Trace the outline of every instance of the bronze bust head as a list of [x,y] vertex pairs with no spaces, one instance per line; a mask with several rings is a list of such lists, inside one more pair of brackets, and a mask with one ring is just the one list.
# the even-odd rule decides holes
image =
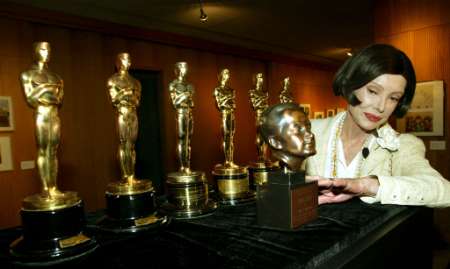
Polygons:
[[262,136],[271,149],[273,157],[280,161],[280,165],[294,171],[300,170],[303,162],[306,158],[316,153],[314,135],[311,131],[311,125],[309,120],[299,105],[295,103],[282,103],[270,107],[264,111],[260,128]]

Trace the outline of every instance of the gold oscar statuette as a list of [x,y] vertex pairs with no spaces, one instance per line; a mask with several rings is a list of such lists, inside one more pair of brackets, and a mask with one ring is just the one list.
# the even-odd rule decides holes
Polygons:
[[282,88],[280,92],[279,97],[280,103],[290,103],[294,102],[294,100],[292,94],[290,90],[290,79],[291,78],[287,77],[282,80]]
[[216,106],[221,115],[222,144],[225,160],[223,164],[216,164],[212,173],[217,184],[217,187],[220,198],[219,202],[226,204],[235,204],[247,201],[254,200],[254,192],[249,192],[249,182],[247,168],[235,164],[233,160],[234,148],[233,141],[235,130],[235,114],[234,114],[236,106],[235,101],[235,90],[229,87],[230,73],[229,69],[223,69],[218,76],[219,84],[214,90],[213,94],[216,102]]
[[[109,93],[110,100],[115,112],[116,120],[116,127],[119,143],[117,153],[121,174],[121,179],[109,183],[105,194],[106,200],[106,216],[99,223],[99,227],[103,230],[115,232],[136,232],[156,227],[166,222],[166,217],[157,215],[155,200],[155,193],[151,181],[147,179],[137,179],[135,175],[135,167],[136,159],[135,144],[138,133],[138,122],[137,109],[140,103],[141,95],[141,83],[129,74],[129,69],[131,65],[131,59],[129,53],[118,53],[116,60],[116,66],[117,72],[110,77],[107,81],[107,89]],[[153,222],[142,222],[143,219],[147,219],[152,216]]]
[[[49,42],[38,42],[33,44],[34,62],[31,68],[21,73],[20,82],[28,105],[34,110],[35,122],[35,132],[37,147],[37,168],[42,187],[41,192],[24,198],[21,211],[22,223],[24,235],[10,245],[10,251],[12,256],[25,262],[55,262],[88,253],[97,247],[97,243],[93,239],[83,235],[84,223],[84,207],[81,199],[76,192],[68,191],[60,191],[57,186],[58,170],[58,150],[61,134],[61,124],[58,112],[63,100],[64,92],[62,78],[47,67],[51,54],[51,48]],[[69,245],[63,243],[68,241],[76,242]]]
[[257,150],[257,159],[255,162],[251,162],[248,168],[250,184],[250,188],[254,190],[257,185],[265,183],[267,180],[267,172],[270,171],[276,167],[274,163],[269,160],[268,153],[268,148],[266,142],[262,139],[260,130],[261,120],[262,113],[269,107],[268,101],[269,97],[268,92],[264,87],[264,78],[262,73],[258,73],[253,76],[254,87],[249,90],[250,102],[255,113],[256,135],[255,143]]
[[179,168],[177,172],[172,172],[167,175],[166,185],[167,193],[167,203],[163,205],[164,209],[175,218],[191,218],[211,213],[216,207],[216,203],[209,198],[208,185],[204,172],[192,170],[190,165],[191,155],[191,144],[194,124],[193,113],[195,88],[186,79],[188,71],[188,66],[186,62],[177,62],[174,69],[175,79],[171,81],[168,88],[173,108],[176,115],[177,149],[177,155],[179,162]]

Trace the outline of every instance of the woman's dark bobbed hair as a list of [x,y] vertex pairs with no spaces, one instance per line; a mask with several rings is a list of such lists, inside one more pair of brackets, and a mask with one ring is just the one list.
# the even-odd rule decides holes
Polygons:
[[401,75],[405,78],[407,82],[404,94],[400,100],[393,114],[399,118],[403,117],[408,110],[412,101],[415,91],[416,80],[414,68],[410,60],[406,54],[393,46],[384,44],[374,44],[363,49],[347,60],[338,71],[335,76],[333,83],[333,91],[336,96],[342,95],[350,105],[354,106],[359,104],[360,102],[355,95],[354,91],[362,87],[377,77],[384,74],[396,74]]

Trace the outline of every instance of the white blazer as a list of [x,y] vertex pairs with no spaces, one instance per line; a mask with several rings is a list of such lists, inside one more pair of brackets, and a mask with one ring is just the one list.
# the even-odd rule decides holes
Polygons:
[[[361,164],[361,176],[377,175],[380,183],[379,189],[376,197],[361,197],[361,200],[368,203],[380,202],[384,204],[417,205],[422,205],[430,207],[446,207],[450,206],[450,182],[441,176],[439,172],[432,168],[425,156],[426,149],[422,140],[410,134],[399,134],[398,137],[400,144],[398,150],[392,151],[385,148],[381,147],[379,143],[374,143],[366,160]],[[311,120],[312,130],[315,136],[317,154],[308,158],[305,161],[307,175],[316,175],[323,176],[325,171],[325,164],[328,150],[328,142],[334,126],[337,117],[317,120]],[[392,128],[388,125],[382,128]]]

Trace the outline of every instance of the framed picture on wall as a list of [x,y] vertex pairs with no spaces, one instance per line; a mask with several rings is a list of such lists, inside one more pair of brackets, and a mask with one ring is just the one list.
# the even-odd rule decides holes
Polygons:
[[12,102],[11,97],[7,96],[0,96],[0,131],[10,131],[14,130],[13,117]]
[[13,169],[11,152],[11,148],[10,137],[0,137],[0,171],[6,171],[11,170]]
[[418,136],[444,136],[444,82],[441,80],[432,81],[418,82],[416,85],[415,95],[407,114],[402,118],[397,120],[397,130],[400,132],[412,133]]
[[310,104],[299,104],[299,105],[303,110],[308,117],[309,118],[310,118],[311,108]]
[[335,110],[333,109],[327,109],[326,114],[327,117],[333,117],[335,114]]
[[322,111],[317,111],[315,112],[314,113],[314,119],[323,119],[324,117],[324,112]]

